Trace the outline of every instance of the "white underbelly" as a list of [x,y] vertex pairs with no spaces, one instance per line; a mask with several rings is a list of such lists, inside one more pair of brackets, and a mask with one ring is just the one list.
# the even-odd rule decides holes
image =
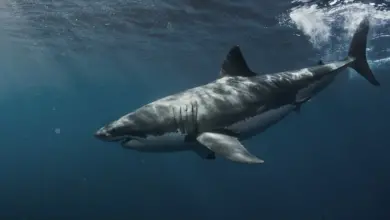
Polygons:
[[265,112],[259,114],[253,117],[237,122],[232,125],[227,128],[234,132],[239,134],[240,139],[245,139],[262,132],[285,117],[297,107],[294,105],[285,105],[275,109],[269,110]]
[[167,133],[163,135],[158,136],[154,136],[150,135],[145,138],[135,137],[131,137],[131,140],[122,143],[123,147],[139,151],[150,152],[164,152],[183,151],[190,150],[192,144],[185,141],[186,134],[184,134],[177,132],[173,132],[171,133]]

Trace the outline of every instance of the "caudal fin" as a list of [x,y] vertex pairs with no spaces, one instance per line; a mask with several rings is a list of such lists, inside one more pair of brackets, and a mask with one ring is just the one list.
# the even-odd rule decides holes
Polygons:
[[369,21],[366,16],[361,22],[357,28],[351,42],[348,54],[349,59],[354,59],[350,66],[352,68],[371,83],[372,85],[379,86],[380,84],[376,79],[371,70],[367,61],[366,55],[367,37],[369,31],[370,25]]

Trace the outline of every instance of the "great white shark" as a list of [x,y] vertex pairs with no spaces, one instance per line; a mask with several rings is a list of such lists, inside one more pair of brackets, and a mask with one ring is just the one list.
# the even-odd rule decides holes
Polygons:
[[235,46],[230,50],[222,65],[219,78],[210,83],[159,99],[143,106],[105,125],[95,133],[95,137],[104,141],[120,142],[122,147],[144,152],[160,152],[193,151],[203,158],[212,160],[217,155],[235,162],[252,164],[265,162],[251,153],[243,146],[242,141],[262,132],[285,117],[290,113],[299,110],[301,105],[306,102],[329,85],[339,73],[349,67],[353,69],[375,86],[380,85],[374,76],[367,62],[366,53],[367,37],[370,25],[368,18],[364,18],[357,28],[353,36],[348,53],[345,59],[325,64],[320,61],[318,65],[296,70],[267,74],[257,74],[249,69],[239,47]]

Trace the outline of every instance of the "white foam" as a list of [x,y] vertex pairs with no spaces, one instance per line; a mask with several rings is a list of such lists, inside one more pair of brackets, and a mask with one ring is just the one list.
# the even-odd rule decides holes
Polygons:
[[[352,0],[333,0],[328,3],[329,5],[325,7],[320,7],[316,4],[304,4],[294,8],[279,22],[283,25],[294,26],[302,32],[308,39],[314,48],[318,49],[325,52],[321,56],[326,59],[332,60],[336,60],[345,55],[348,46],[352,36],[358,25],[364,17],[368,16],[370,20],[372,33],[370,37],[370,41],[374,41],[380,39],[389,38],[387,27],[390,23],[390,11],[385,9],[383,4],[367,3],[369,4],[356,3]],[[370,61],[369,62],[373,69],[381,65],[390,65],[390,53],[388,57]],[[350,78],[355,78],[355,71],[349,71]],[[372,48],[368,48],[368,53],[375,53]],[[307,1],[299,0],[293,2],[307,3]],[[390,50],[385,51],[390,52]]]
[[294,23],[297,27],[300,30],[307,36],[309,37],[312,44],[317,47],[319,45],[323,42],[325,42],[329,39],[331,32],[330,23],[333,18],[329,16],[322,9],[318,9],[317,5],[306,6],[297,8],[290,13],[290,18]]
[[377,5],[373,4],[354,3],[342,5],[335,5],[339,0],[335,0],[329,3],[331,7],[323,8],[319,8],[316,4],[308,6],[302,6],[292,9],[290,13],[289,12],[290,22],[293,24],[306,35],[309,37],[314,46],[320,46],[320,44],[328,42],[333,33],[333,28],[343,28],[347,33],[347,37],[351,37],[357,26],[365,16],[369,16],[373,27],[378,27],[390,23],[390,11],[379,9]]
[[374,65],[378,67],[382,66],[382,65],[390,63],[390,57],[386,57],[386,58],[379,59],[369,62],[369,63]]

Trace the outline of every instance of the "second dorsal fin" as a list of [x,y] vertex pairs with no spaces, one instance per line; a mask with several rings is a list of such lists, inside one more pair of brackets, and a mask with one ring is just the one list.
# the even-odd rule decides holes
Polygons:
[[220,72],[220,76],[222,77],[227,76],[240,76],[249,77],[257,75],[249,69],[240,49],[238,45],[237,45],[233,47],[232,47],[228,53],[224,61],[223,62]]

